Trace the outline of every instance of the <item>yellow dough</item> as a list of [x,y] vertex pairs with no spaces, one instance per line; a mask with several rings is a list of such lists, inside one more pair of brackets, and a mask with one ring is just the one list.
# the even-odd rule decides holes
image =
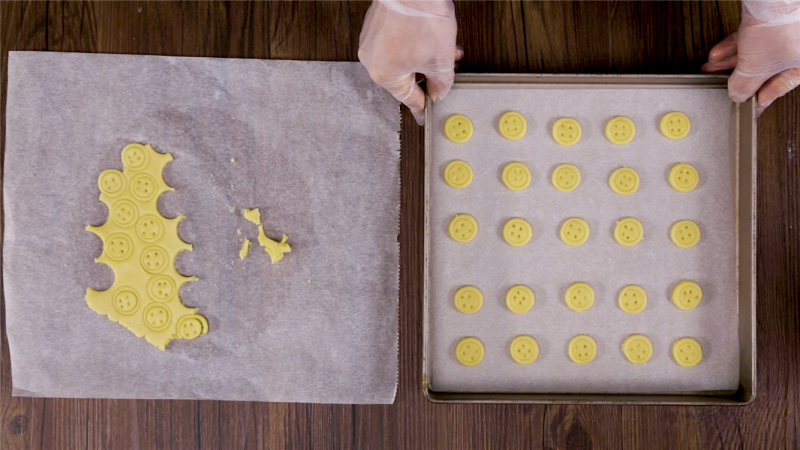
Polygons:
[[653,351],[653,347],[651,341],[645,335],[631,335],[622,343],[622,349],[625,356],[631,363],[637,365],[646,363],[651,358]]
[[469,140],[473,133],[473,126],[470,120],[466,116],[459,114],[455,114],[446,119],[444,126],[444,132],[447,138],[456,143],[463,143]]
[[534,306],[535,298],[533,291],[529,287],[522,285],[517,285],[510,288],[507,292],[505,301],[508,308],[511,311],[518,314],[523,314],[529,311]]
[[644,236],[643,224],[638,220],[634,218],[628,217],[617,221],[614,232],[614,239],[620,244],[624,246],[633,246],[640,242]]
[[470,337],[463,338],[456,344],[455,355],[459,362],[464,365],[470,367],[478,365],[482,361],[485,352],[483,344],[476,338]]
[[625,144],[631,142],[635,135],[635,126],[632,120],[626,117],[615,117],[608,122],[605,129],[605,134],[608,140],[615,144]]
[[519,247],[527,244],[532,237],[533,232],[530,224],[522,218],[512,218],[506,222],[503,228],[503,236],[506,242],[511,245]]
[[586,283],[580,282],[576,282],[569,286],[565,292],[565,302],[569,308],[577,312],[582,312],[587,310],[592,307],[595,299],[595,294],[593,288]]
[[660,130],[665,137],[675,140],[684,138],[689,132],[691,128],[691,124],[689,118],[684,114],[680,112],[670,112],[663,116],[660,122]]
[[573,362],[580,364],[586,364],[594,360],[597,354],[597,345],[594,339],[587,335],[577,335],[569,341],[568,353]]
[[248,239],[244,239],[242,246],[239,253],[239,256],[241,260],[245,259],[248,253],[250,247],[251,241]]
[[498,130],[502,136],[510,140],[517,140],[521,138],[526,134],[527,128],[527,122],[524,116],[517,112],[511,111],[502,114],[498,123]]
[[703,357],[702,348],[697,340],[689,337],[685,337],[678,340],[673,344],[672,351],[673,357],[678,364],[684,367],[692,367],[700,363]]
[[680,192],[688,192],[694,189],[699,184],[699,175],[696,169],[688,163],[678,163],[670,170],[669,177],[669,183],[674,189]]
[[444,170],[444,180],[451,187],[459,189],[467,187],[471,182],[473,178],[473,172],[469,164],[460,160],[454,160],[447,164]]
[[698,306],[698,305],[702,299],[703,293],[701,287],[696,282],[685,280],[677,284],[672,291],[672,302],[679,308],[685,310],[691,310]]
[[261,216],[260,211],[257,207],[253,209],[244,209],[243,214],[244,218],[253,223],[257,225],[261,225]]
[[647,304],[647,295],[645,290],[641,286],[635,285],[627,285],[619,293],[618,300],[618,304],[621,310],[630,314],[636,314],[644,310]]
[[614,170],[609,179],[609,184],[612,190],[617,193],[623,195],[630,195],[636,192],[638,189],[640,181],[638,173],[633,168],[624,167]]
[[690,248],[696,245],[700,241],[701,234],[699,226],[694,222],[690,220],[681,220],[673,225],[670,232],[670,237],[674,244],[682,248]]
[[524,164],[517,162],[510,162],[504,168],[501,177],[505,186],[511,190],[517,191],[522,190],[528,187],[531,181],[531,174],[528,168]]
[[158,197],[163,193],[172,190],[162,178],[163,167],[173,159],[171,154],[158,153],[149,145],[133,143],[126,146],[121,155],[125,170],[107,169],[99,175],[100,200],[108,206],[110,219],[100,226],[86,226],[87,230],[95,234],[103,240],[103,253],[94,262],[108,264],[115,274],[115,281],[108,290],[100,292],[88,287],[85,299],[92,310],[124,326],[138,337],[142,337],[163,351],[172,339],[193,339],[208,332],[208,323],[205,317],[196,313],[198,308],[188,308],[180,301],[179,292],[182,285],[198,278],[182,276],[175,268],[174,261],[179,251],[192,250],[192,246],[179,238],[177,228],[184,215],[169,219],[161,215],[157,206]]
[[575,189],[579,184],[581,180],[581,174],[578,168],[571,164],[561,164],[554,169],[551,179],[553,186],[558,190],[564,192],[569,192]]
[[578,246],[586,242],[589,236],[590,232],[588,224],[585,220],[578,218],[570,218],[563,223],[560,232],[561,240],[566,244],[572,246]]
[[270,257],[272,265],[280,261],[284,258],[284,253],[292,252],[289,244],[287,244],[288,236],[283,234],[280,242],[275,241],[267,237],[263,229],[263,225],[259,225],[258,228],[259,232],[258,239],[259,243]]
[[511,342],[509,350],[512,357],[518,364],[527,365],[533,363],[539,357],[539,346],[535,339],[527,335],[519,335]]
[[471,216],[467,214],[458,214],[449,222],[448,231],[452,239],[458,242],[465,243],[470,241],[474,238],[478,231],[478,225],[475,219]]
[[552,134],[555,141],[560,144],[566,146],[570,146],[575,144],[580,140],[582,133],[581,126],[577,120],[570,118],[559,118],[554,124],[552,130]]
[[481,291],[473,286],[464,286],[456,290],[453,298],[455,307],[461,312],[467,314],[472,314],[478,311],[482,307],[483,301],[483,295]]

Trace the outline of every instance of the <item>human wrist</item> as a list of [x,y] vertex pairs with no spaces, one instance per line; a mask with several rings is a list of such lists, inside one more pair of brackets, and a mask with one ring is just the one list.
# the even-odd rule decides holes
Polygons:
[[742,0],[742,23],[751,26],[766,27],[783,25],[800,22],[800,0]]
[[396,13],[407,16],[418,17],[447,18],[454,17],[454,6],[452,0],[375,0],[375,2]]

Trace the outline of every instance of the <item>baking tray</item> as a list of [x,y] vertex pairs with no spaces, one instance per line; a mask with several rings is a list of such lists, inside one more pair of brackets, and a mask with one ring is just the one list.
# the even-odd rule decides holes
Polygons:
[[[541,404],[560,403],[663,404],[686,405],[746,405],[754,400],[756,391],[755,350],[756,325],[755,314],[756,289],[755,260],[756,222],[756,103],[754,98],[744,103],[732,106],[730,113],[730,145],[734,192],[738,305],[739,369],[739,387],[734,391],[701,391],[670,394],[622,394],[513,392],[515,393],[441,392],[433,390],[429,382],[431,373],[430,298],[430,249],[431,245],[430,214],[430,195],[432,171],[431,156],[431,141],[440,124],[433,124],[433,110],[437,106],[431,100],[427,100],[425,138],[425,222],[423,332],[423,390],[427,399],[432,402],[535,403]],[[555,74],[461,74],[456,76],[454,88],[555,89],[627,88],[688,89],[727,88],[727,77],[714,75],[577,75]]]

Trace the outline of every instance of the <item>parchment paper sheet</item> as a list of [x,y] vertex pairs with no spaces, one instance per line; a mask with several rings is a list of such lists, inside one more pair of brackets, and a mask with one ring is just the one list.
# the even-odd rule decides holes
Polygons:
[[[10,52],[4,192],[5,210],[4,281],[14,395],[63,397],[170,398],[348,403],[392,403],[397,383],[399,180],[399,103],[372,82],[359,63],[272,61],[174,57]],[[122,168],[120,150],[129,142],[151,143],[157,151],[173,153],[174,161],[165,168],[165,180],[176,189],[161,196],[158,207],[165,216],[187,215],[178,230],[182,239],[194,245],[194,251],[179,253],[176,264],[181,273],[200,277],[182,288],[181,299],[208,318],[211,332],[192,341],[175,340],[163,352],[87,307],[84,297],[87,286],[105,290],[114,280],[110,267],[92,261],[102,251],[101,241],[83,228],[105,222],[108,210],[98,199],[97,175],[106,168]],[[247,259],[239,261],[240,238],[256,239],[257,227],[241,218],[241,207],[260,207],[266,232],[274,238],[286,232],[293,250],[275,266],[255,240]]]
[[[731,104],[724,89],[479,89],[455,88],[444,102],[434,105],[430,202],[431,252],[431,387],[438,391],[520,392],[643,393],[718,390],[734,390],[738,387],[739,361],[735,246],[734,185],[728,135]],[[695,337],[702,345],[705,360],[693,368],[679,367],[671,357],[671,343],[684,336]],[[636,367],[625,359],[620,345],[627,336],[641,333],[651,338],[655,352],[648,363]],[[683,279],[696,280],[705,292],[701,304],[692,311],[680,310],[670,302],[672,288]],[[569,309],[563,299],[566,288],[576,280],[589,283],[597,293],[594,307],[580,314]],[[667,179],[670,168],[677,162],[688,162],[699,170],[701,182],[690,194],[672,190]],[[645,229],[645,239],[633,247],[623,247],[612,239],[615,221],[628,216],[639,218]],[[693,128],[684,140],[670,141],[659,132],[659,121],[665,113],[678,110],[689,115]],[[508,348],[514,336],[528,333],[538,341],[541,354],[535,363],[523,367],[512,360]],[[702,239],[693,249],[677,248],[669,238],[670,225],[681,219],[693,219],[701,227]],[[453,355],[457,341],[467,335],[481,339],[487,352],[482,363],[474,368],[462,366]],[[587,365],[574,364],[567,355],[568,341],[577,334],[590,334],[599,346],[597,359]],[[610,143],[603,134],[606,121],[620,114],[632,118],[637,130],[633,142],[622,146]],[[508,191],[499,178],[505,163],[523,161],[533,173],[531,187],[519,192]],[[453,241],[446,232],[449,221],[457,213],[473,214],[479,225],[478,237],[466,245]],[[451,143],[442,133],[443,122],[453,113],[466,114],[476,127],[473,137],[465,144]],[[528,119],[528,134],[517,142],[504,139],[497,130],[498,116],[509,110],[519,111]],[[640,284],[648,294],[648,307],[637,315],[625,314],[617,305],[618,292],[627,284]],[[560,117],[573,117],[582,124],[583,138],[571,148],[558,145],[551,136],[552,124]],[[558,235],[562,222],[571,216],[586,219],[591,230],[588,242],[576,248],[563,244]],[[633,167],[641,177],[639,191],[627,197],[614,193],[607,184],[612,171],[623,166]],[[535,232],[528,245],[514,248],[502,239],[502,225],[513,216],[527,219]],[[517,315],[505,308],[505,292],[514,284],[526,284],[535,292],[535,305],[527,314]],[[449,188],[441,177],[446,164],[453,159],[467,160],[475,174],[472,184],[464,189]],[[456,288],[475,284],[485,296],[483,308],[471,316],[456,311],[452,299]],[[560,163],[574,163],[583,174],[579,187],[568,194],[557,191],[549,181],[553,170]]]

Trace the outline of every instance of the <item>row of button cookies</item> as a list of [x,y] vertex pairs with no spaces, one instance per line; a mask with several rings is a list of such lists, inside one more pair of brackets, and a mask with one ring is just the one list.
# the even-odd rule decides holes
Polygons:
[[[622,343],[622,353],[629,362],[635,365],[643,364],[649,361],[653,355],[654,349],[651,341],[646,336],[639,334],[634,334],[625,339]],[[671,351],[674,361],[679,365],[685,367],[693,367],[700,363],[703,358],[702,346],[695,338],[685,337],[677,340],[673,343]],[[583,334],[572,337],[567,348],[567,354],[572,361],[578,364],[587,364],[593,361],[598,353],[598,347],[596,342],[591,336]],[[509,346],[509,352],[512,359],[521,365],[527,365],[537,361],[539,354],[539,346],[536,340],[528,335],[520,335],[513,339]],[[476,337],[464,337],[456,344],[455,355],[458,361],[465,366],[474,367],[481,363],[485,354],[484,344]]]
[[[644,237],[644,226],[637,218],[627,217],[621,219],[616,222],[613,235],[616,242],[624,246],[633,246],[639,243]],[[578,246],[584,244],[590,237],[590,228],[588,222],[582,218],[573,217],[565,220],[560,229],[559,235],[563,243],[570,246]],[[691,220],[680,220],[672,225],[670,229],[670,238],[675,245],[682,248],[690,248],[695,246],[701,238],[701,232],[699,226]],[[448,226],[448,233],[453,240],[460,243],[465,243],[474,239],[478,233],[478,224],[474,217],[468,214],[458,214],[451,219]],[[521,218],[511,218],[504,224],[502,232],[503,238],[508,244],[518,247],[526,245],[533,236],[533,229],[529,222]]]
[[[677,192],[690,192],[699,184],[700,178],[697,169],[690,164],[682,162],[674,165],[669,172],[668,179],[669,183]],[[638,190],[640,182],[639,174],[631,167],[622,167],[613,171],[609,177],[608,184],[613,191],[621,195],[631,195]],[[501,175],[501,180],[508,189],[515,191],[525,190],[530,185],[532,178],[531,172],[526,165],[520,162],[510,162],[504,168]],[[474,173],[470,165],[462,160],[454,160],[446,165],[443,174],[444,181],[451,187],[458,189],[463,189],[470,185],[474,177]],[[551,176],[551,183],[558,190],[562,192],[570,192],[576,189],[580,183],[582,178],[579,168],[572,164],[561,164],[554,169]]]
[[[620,145],[629,143],[633,140],[636,132],[636,126],[630,118],[621,116],[611,118],[605,125],[604,134],[610,142]],[[500,116],[497,126],[499,134],[509,140],[518,140],[526,135],[528,128],[527,119],[517,111],[508,111]],[[691,128],[690,120],[686,115],[680,112],[670,112],[661,117],[659,126],[661,133],[667,138],[673,140],[681,139],[687,136]],[[565,146],[571,146],[577,144],[582,136],[582,126],[576,119],[564,117],[556,120],[552,127],[552,137],[558,143]],[[471,138],[474,132],[474,127],[470,119],[461,114],[455,114],[448,117],[445,121],[443,129],[445,136],[454,143],[465,143]]]
[[[703,292],[698,283],[690,280],[682,280],[673,287],[671,298],[672,303],[681,310],[690,310],[696,308],[700,303],[703,297]],[[564,291],[564,301],[567,307],[576,312],[582,312],[591,308],[595,302],[595,291],[590,285],[584,282],[574,282]],[[617,303],[620,309],[629,314],[638,314],[646,308],[648,300],[647,292],[641,286],[631,284],[620,289],[617,299]],[[535,295],[532,289],[522,284],[509,287],[505,297],[505,304],[509,311],[518,314],[524,314],[531,310],[535,303]],[[482,308],[484,301],[483,293],[476,286],[468,285],[457,289],[453,296],[453,302],[456,309],[465,314],[474,314]]]

